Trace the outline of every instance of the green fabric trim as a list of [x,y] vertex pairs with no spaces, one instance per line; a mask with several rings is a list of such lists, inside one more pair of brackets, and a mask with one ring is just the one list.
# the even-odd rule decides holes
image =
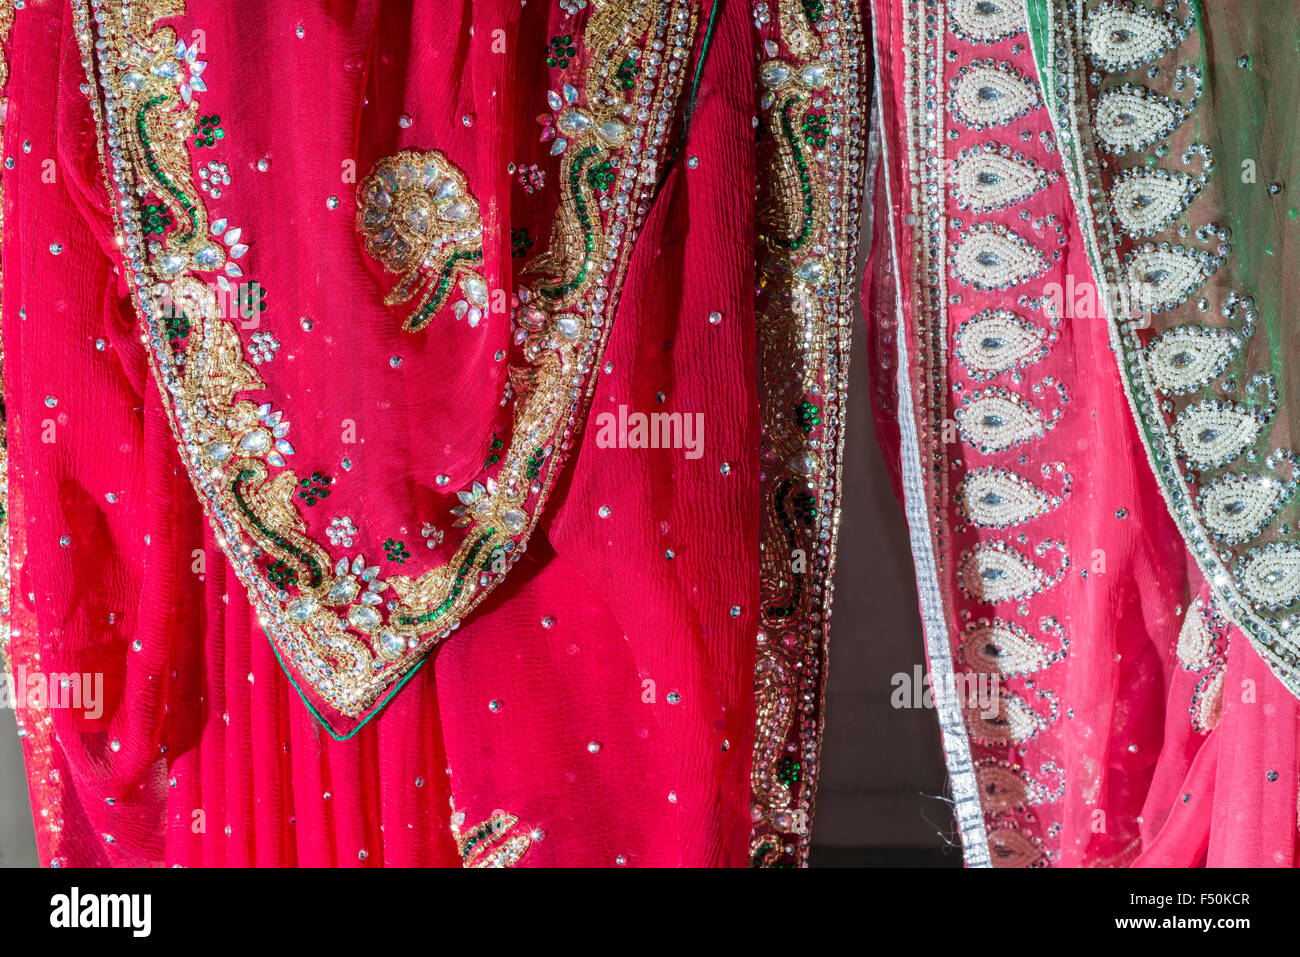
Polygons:
[[275,641],[263,630],[284,673],[310,713],[320,726],[336,741],[345,741],[351,739],[375,718],[415,675],[434,653],[432,649],[393,686],[385,696],[354,729],[345,734],[338,734],[305,694],[284,661]]

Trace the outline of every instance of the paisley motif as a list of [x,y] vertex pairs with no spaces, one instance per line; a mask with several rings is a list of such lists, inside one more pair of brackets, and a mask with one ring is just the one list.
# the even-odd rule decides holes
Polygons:
[[1061,499],[1050,495],[1028,480],[1007,469],[992,467],[980,467],[972,470],[958,488],[957,496],[959,509],[975,526],[1005,528],[1020,524],[1045,513],[1060,503]]
[[1084,42],[1090,58],[1098,68],[1111,72],[1125,71],[1156,61],[1185,38],[1189,26],[1135,4],[1121,0],[1113,0],[1097,6],[1089,12],[1084,27]]
[[1042,435],[1054,425],[1060,413],[1059,408],[1050,420],[1044,420],[1041,412],[1014,391],[989,387],[969,394],[954,414],[962,438],[983,453],[988,454],[1001,451]]
[[1201,181],[1185,173],[1158,168],[1154,169],[1138,168],[1126,171],[1115,180],[1111,193],[1111,208],[1120,227],[1133,238],[1149,237],[1170,226],[1188,207],[1203,188]]
[[1062,551],[1062,563],[1060,569],[1050,575],[1011,546],[1001,542],[980,542],[963,555],[958,572],[960,586],[965,594],[972,599],[988,603],[1022,599],[1055,585],[1064,574],[1069,565],[1069,559],[1058,542],[1045,542],[1036,549],[1041,556],[1049,547]]
[[1056,720],[1058,707],[1055,696],[1045,692],[1040,695],[1048,704],[1050,709],[1047,714],[1038,713],[1019,695],[1002,688],[997,695],[995,707],[991,713],[981,709],[977,703],[967,703],[964,709],[971,736],[985,745],[1020,744],[1030,740]]
[[367,252],[389,271],[402,277],[384,301],[389,305],[417,299],[402,327],[409,332],[422,328],[445,302],[458,277],[469,301],[464,310],[471,326],[476,326],[488,304],[488,287],[482,276],[468,265],[482,260],[482,223],[477,201],[471,194],[463,172],[438,151],[405,151],[380,160],[358,187],[356,227]]
[[1023,368],[1043,358],[1047,352],[1047,335],[1042,328],[1010,311],[1003,309],[987,309],[962,322],[955,334],[955,353],[971,377],[977,380],[986,380],[1013,368]]
[[[76,34],[118,236],[119,273],[126,278],[159,393],[192,484],[276,654],[317,719],[336,737],[349,737],[385,705],[409,674],[517,564],[568,453],[565,437],[580,427],[622,276],[655,182],[649,172],[663,159],[694,45],[697,7],[678,0],[602,5],[582,19],[584,68],[573,70],[556,122],[567,134],[551,246],[529,264],[539,282],[519,286],[510,364],[510,432],[498,457],[437,498],[464,534],[385,581],[360,554],[338,555],[339,538],[297,503],[312,482],[290,469],[289,419],[317,411],[302,389],[290,410],[258,393],[270,388],[245,356],[239,328],[215,294],[246,273],[249,244],[240,226],[210,219],[196,178],[191,129],[203,88],[176,80],[199,60],[166,20],[184,12],[184,3],[95,3],[73,0]],[[404,273],[389,301],[416,298],[418,311],[437,303],[458,277],[466,295],[464,318],[485,287],[470,269],[480,214],[460,171],[439,154],[409,151],[380,162],[365,184],[357,216],[363,244],[387,268]],[[673,64],[624,83],[611,66],[652,51],[655,63]],[[163,205],[174,223],[161,240],[146,239],[149,208]],[[159,304],[183,304],[185,334],[170,334]],[[597,197],[588,169],[603,161],[611,176],[609,197]],[[425,321],[417,310],[409,328]]]
[[1176,419],[1171,430],[1184,457],[1195,467],[1223,467],[1236,458],[1256,441],[1267,422],[1256,413],[1242,406],[1215,399],[1206,399],[1189,406]]
[[1148,368],[1154,387],[1164,394],[1186,394],[1198,390],[1222,374],[1242,344],[1242,337],[1234,330],[1188,324],[1170,328],[1154,338],[1144,351]]
[[1275,477],[1264,475],[1226,474],[1205,485],[1197,499],[1197,508],[1202,520],[1215,539],[1231,545],[1256,537],[1295,491],[1295,482],[1285,483]]
[[1051,761],[1041,767],[1042,774],[1055,774],[1058,780],[1056,788],[1052,790],[1030,777],[1026,769],[1017,764],[993,758],[986,758],[976,763],[976,775],[986,813],[991,816],[1024,810],[1031,806],[1055,802],[1064,792],[1064,771]]
[[1125,273],[1134,305],[1141,310],[1162,310],[1185,302],[1218,267],[1219,261],[1204,251],[1180,246],[1164,248],[1148,244],[1128,254],[1124,262]]
[[953,33],[967,42],[974,43],[990,44],[1024,33],[1026,18],[1024,0],[953,0],[948,5]]
[[1142,150],[1173,133],[1187,118],[1189,110],[1177,101],[1154,93],[1141,86],[1125,84],[1102,94],[1099,99],[1093,128],[1110,152],[1120,155],[1132,150]]
[[1200,679],[1193,693],[1193,701],[1191,709],[1192,725],[1194,730],[1202,734],[1207,734],[1219,723],[1222,714],[1224,685],[1227,669],[1220,667]]
[[1215,630],[1210,627],[1204,605],[1198,598],[1187,610],[1177,639],[1176,654],[1182,666],[1188,670],[1199,670],[1210,664],[1217,652]]
[[1292,606],[1300,596],[1300,547],[1284,543],[1274,543],[1251,549],[1233,566],[1233,574],[1241,589],[1257,607],[1271,611],[1276,611]]
[[1026,280],[1040,276],[1048,267],[1047,258],[1034,246],[1015,232],[999,224],[978,223],[963,232],[952,247],[952,275],[963,283],[981,291],[1008,289]]
[[964,149],[954,162],[952,190],[959,207],[976,212],[986,212],[999,209],[1023,201],[1045,187],[1049,180],[1049,175],[1039,168],[1032,159],[1019,152],[1013,153],[1008,146],[989,143]]
[[1051,858],[1038,839],[1028,836],[1011,826],[1001,826],[989,830],[987,836],[990,855],[995,867],[1036,868],[1049,866]]
[[961,645],[963,661],[976,672],[1008,676],[1027,675],[1044,669],[1064,657],[1068,645],[1058,625],[1054,626],[1060,638],[1060,648],[1053,651],[1022,627],[1004,618],[981,619],[968,626]]
[[948,106],[950,112],[955,119],[975,131],[997,126],[1003,126],[1041,106],[1041,97],[1034,81],[1018,71],[1011,64],[990,59],[977,59],[960,69],[950,83]]

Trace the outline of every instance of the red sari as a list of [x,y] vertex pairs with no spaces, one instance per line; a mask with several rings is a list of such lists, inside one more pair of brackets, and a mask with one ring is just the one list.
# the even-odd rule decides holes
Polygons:
[[[821,690],[837,509],[841,398],[852,313],[862,131],[845,119],[865,105],[864,29],[855,3],[828,4],[822,22],[755,22],[741,6],[692,2],[524,4],[253,3],[76,0],[20,10],[6,45],[12,71],[5,139],[4,332],[12,482],[13,672],[56,687],[61,676],[103,676],[102,714],[27,694],[20,708],[42,859],[51,865],[722,865],[805,862],[821,725]],[[755,49],[789,62],[757,108],[782,145],[754,148]],[[774,185],[757,201],[752,190],[761,148]],[[804,336],[813,302],[827,334]]]

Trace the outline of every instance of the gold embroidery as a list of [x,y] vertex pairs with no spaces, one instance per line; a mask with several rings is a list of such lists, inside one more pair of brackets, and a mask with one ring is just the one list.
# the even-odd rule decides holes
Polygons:
[[405,151],[379,161],[360,185],[357,195],[357,228],[367,251],[389,271],[403,276],[383,300],[387,306],[417,299],[402,327],[410,332],[422,329],[447,300],[451,289],[459,278],[467,300],[456,303],[456,318],[467,318],[470,325],[476,327],[488,303],[488,285],[479,273],[466,264],[482,260],[482,223],[477,201],[470,192],[463,172],[438,151]]
[[519,821],[515,815],[497,811],[493,816],[463,832],[461,826],[464,820],[464,812],[454,812],[451,819],[451,827],[464,867],[469,868],[500,868],[513,867],[542,835],[540,831],[528,830],[512,833]]
[[763,426],[764,497],[760,545],[761,603],[755,674],[756,727],[751,777],[752,823],[750,856],[753,866],[786,866],[806,863],[821,736],[826,650],[838,518],[844,408],[851,326],[854,315],[865,107],[863,40],[858,5],[847,1],[814,6],[791,0],[779,3],[779,38],[759,38],[766,57],[759,67],[764,132],[758,165],[760,180],[757,313]]
[[[160,18],[183,15],[184,3],[160,0],[94,4],[93,19],[84,0],[74,0],[76,27],[91,85],[99,149],[139,317],[149,340],[154,371],[193,483],[204,499],[215,530],[287,668],[329,706],[358,718],[453,629],[517,562],[590,400],[596,359],[602,352],[632,243],[653,187],[694,40],[695,7],[684,0],[603,4],[588,16],[584,46],[591,53],[581,89],[565,84],[557,126],[566,133],[561,202],[552,249],[539,261],[536,287],[518,289],[519,362],[509,370],[516,401],[513,430],[498,468],[459,492],[455,526],[466,530],[451,559],[414,579],[398,576],[386,582],[358,556],[336,560],[311,536],[290,495],[300,480],[285,458],[293,455],[287,411],[244,396],[265,386],[242,355],[239,331],[218,310],[217,294],[198,277],[216,275],[219,290],[244,274],[242,261],[250,246],[238,226],[210,220],[192,174],[186,132],[199,111],[194,100],[205,64]],[[419,157],[448,176],[468,221],[472,201],[453,165],[439,154],[408,153],[381,162],[374,175],[380,183],[393,161],[400,193],[403,161]],[[421,250],[418,205],[429,200],[422,181],[397,200],[406,242]],[[176,226],[159,242],[145,240],[141,211],[150,197],[165,206]],[[437,300],[442,252],[452,262],[468,235],[443,246],[431,241],[419,264],[434,255],[432,299]],[[607,163],[609,196],[599,199],[583,173],[595,163]],[[396,257],[376,232],[366,245],[388,265],[416,264],[415,256]],[[628,57],[640,61],[639,81],[627,89],[614,71]],[[362,232],[381,223],[364,202],[359,213]],[[454,259],[469,298],[477,277]],[[395,290],[413,295],[428,282]]]

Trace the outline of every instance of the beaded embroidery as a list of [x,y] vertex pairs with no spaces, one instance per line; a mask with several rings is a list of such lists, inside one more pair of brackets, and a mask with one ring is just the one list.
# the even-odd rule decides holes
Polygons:
[[1047,356],[1047,335],[1042,328],[1006,309],[989,309],[981,312],[962,323],[955,334],[955,352],[970,376],[977,381],[984,381],[1013,368],[1024,368]]
[[1018,234],[999,224],[979,223],[964,231],[953,245],[952,256],[952,275],[963,283],[981,291],[1009,289],[1028,279],[1040,276],[1047,268],[1047,260],[1039,250]]
[[1088,18],[1084,38],[1089,57],[1098,68],[1111,72],[1130,70],[1156,61],[1184,39],[1193,22],[1190,16],[1182,23],[1125,0],[1112,0],[1094,7]]
[[[186,131],[196,115],[204,63],[159,20],[185,12],[176,0],[75,0],[74,10],[107,179],[140,321],[148,336],[155,372],[185,462],[224,549],[247,588],[261,622],[296,682],[350,722],[365,716],[508,572],[520,556],[595,384],[590,372],[607,336],[622,276],[674,115],[696,29],[695,6],[682,0],[606,4],[587,13],[581,46],[587,57],[582,90],[566,83],[561,113],[566,180],[550,249],[529,267],[540,277],[534,288],[520,288],[516,339],[523,361],[510,369],[515,403],[513,433],[493,471],[460,490],[453,516],[464,534],[447,559],[415,577],[379,578],[361,555],[334,557],[313,537],[293,498],[301,480],[286,465],[293,451],[286,412],[244,396],[266,388],[244,356],[237,326],[221,316],[213,292],[196,277],[219,273],[218,286],[242,275],[248,243],[222,219],[210,223],[195,180]],[[404,217],[393,231],[418,246],[420,202],[451,214],[439,192],[449,180],[466,222],[477,216],[451,163],[430,154],[402,154],[380,163],[370,186],[394,171],[397,189],[384,187]],[[415,264],[382,240],[382,198],[372,189],[358,215],[368,246],[390,265]],[[598,202],[583,172],[603,158],[620,160],[609,203]],[[160,241],[144,241],[142,209],[162,203],[174,224]],[[402,182],[402,161],[419,157],[448,177],[437,183]],[[169,335],[159,298],[185,321],[184,335]],[[641,64],[633,90],[616,71],[633,53]],[[420,263],[447,251],[431,240]],[[460,275],[469,299],[477,276]]]
[[[11,674],[10,645],[11,626],[10,613],[10,577],[9,496],[8,492],[9,474],[7,416],[0,408],[0,681],[8,681]],[[0,8],[0,143],[3,143],[4,123],[7,106],[7,83],[9,70],[5,52],[15,13],[13,3],[4,3]],[[0,188],[0,239],[3,239],[3,190]],[[0,392],[2,392],[4,379],[3,350],[0,348]]]
[[[1231,263],[1231,230],[1214,221],[1188,222],[1210,191],[1215,163],[1210,146],[1194,141],[1182,147],[1181,163],[1200,162],[1199,174],[1183,174],[1160,167],[1172,133],[1187,125],[1201,138],[1213,135],[1196,112],[1204,90],[1198,5],[1170,0],[1161,14],[1131,2],[1051,0],[1032,12],[1040,30],[1031,30],[1056,129],[1095,276],[1110,286],[1112,334],[1125,387],[1153,469],[1173,516],[1207,580],[1214,584],[1216,602],[1250,637],[1283,683],[1300,694],[1300,646],[1291,636],[1300,619],[1292,610],[1299,591],[1292,515],[1296,474],[1292,450],[1268,447],[1270,428],[1280,400],[1271,369],[1247,351],[1256,321],[1255,301],[1217,273]],[[1194,709],[1216,709],[1213,675],[1202,680]],[[1144,83],[1121,74],[1142,68]],[[1281,475],[1273,476],[1257,468],[1260,459]],[[1161,78],[1165,86],[1151,90],[1146,82]],[[1208,201],[1223,203],[1223,187]]]
[[1041,106],[1041,98],[1033,81],[1019,72],[1009,63],[986,59],[976,59],[961,68],[950,83],[949,108],[955,119],[976,131],[996,126],[1006,126],[1016,119]]
[[990,44],[1024,33],[1025,22],[1024,0],[954,0],[949,6],[952,32],[970,43]]
[[[988,212],[1024,201],[1046,186],[1050,175],[1038,168],[1034,160],[1017,151],[1013,153],[1010,147],[992,142],[963,150],[954,163],[952,188],[959,207],[976,212]],[[1060,175],[1053,171],[1049,179],[1053,180]]]
[[[1067,785],[1062,774],[1049,785],[1031,784],[1022,769],[1026,744],[1053,727],[1060,711],[1055,692],[1038,687],[1039,678],[1066,657],[1065,630],[1052,614],[1039,617],[1040,634],[1016,622],[1066,580],[1071,563],[1065,541],[1030,537],[1030,531],[1066,502],[1072,480],[1064,462],[1043,467],[1043,478],[1058,477],[1061,489],[1039,484],[1023,471],[1029,456],[1011,450],[1040,440],[1062,422],[1071,396],[1054,374],[1026,385],[1022,370],[1046,360],[1059,337],[1064,312],[1052,298],[1049,282],[1062,280],[1066,222],[1054,213],[1007,212],[1033,196],[1051,208],[1061,173],[1049,166],[1055,145],[1038,108],[1044,103],[1021,43],[1006,42],[992,59],[971,48],[1008,41],[1025,33],[1025,4],[951,2],[902,6],[903,97],[907,118],[902,189],[890,198],[903,206],[898,237],[900,317],[900,408],[905,484],[932,679],[945,685],[963,678],[999,682],[994,714],[967,701],[955,708],[936,694],[954,801],[968,864],[1041,867],[1052,860],[1030,805],[1058,799]],[[905,373],[920,402],[912,435],[903,403]],[[955,583],[962,599],[934,601]],[[974,455],[996,457],[991,464],[967,467]],[[1030,321],[1030,309],[1046,314],[1050,326]],[[1013,528],[1020,547],[995,536]],[[980,606],[992,604],[997,615],[975,618]],[[971,389],[969,383],[1000,379],[1000,384]],[[1059,552],[1054,567],[1038,560]],[[970,143],[972,132],[994,137]],[[1042,148],[1029,147],[1036,129]],[[954,423],[963,445],[951,442]]]
[[1056,633],[1060,647],[1051,651],[1046,644],[1029,634],[1027,630],[1013,622],[1001,618],[987,619],[982,618],[968,625],[961,645],[963,661],[976,673],[1015,676],[1029,675],[1043,670],[1065,657],[1069,645],[1064,632],[1054,621],[1044,620],[1043,627]]
[[536,832],[531,833],[525,830],[514,832],[520,820],[513,814],[499,812],[481,823],[464,829],[464,812],[454,811],[449,822],[464,868],[490,869],[512,867],[519,862],[534,843]]
[[857,300],[856,270],[867,97],[860,5],[849,0],[810,4],[796,0],[777,0],[777,18],[756,15],[760,55],[759,221],[757,319],[761,386],[763,501],[760,531],[760,622],[754,676],[756,723],[751,778],[751,862],[758,867],[806,864],[822,731],[822,704],[837,529],[850,337]]
[[1222,375],[1242,344],[1244,337],[1232,331],[1195,325],[1184,325],[1172,328],[1155,337],[1146,349],[1146,359],[1153,383],[1160,392],[1182,395],[1194,392]]
[[982,467],[971,470],[958,488],[957,497],[961,511],[974,525],[981,527],[1006,528],[1021,524],[1047,512],[1061,503],[1063,496],[1053,496],[1011,470],[993,467]]
[[417,298],[402,327],[410,332],[422,328],[446,301],[458,278],[468,301],[458,303],[457,318],[468,316],[469,325],[476,326],[488,303],[487,282],[468,264],[482,260],[482,224],[477,201],[471,196],[463,173],[440,152],[405,151],[379,161],[357,189],[357,229],[369,254],[402,278],[384,300],[388,306]]
[[1050,575],[1010,545],[1000,541],[984,541],[964,554],[959,565],[959,585],[966,596],[980,602],[993,603],[1023,599],[1051,587],[1061,581],[1071,562],[1061,543],[1049,541],[1042,542],[1035,551],[1041,556],[1053,548],[1061,553],[1060,567]]
[[987,812],[994,816],[1027,809],[1031,806],[1054,803],[1065,793],[1065,775],[1063,769],[1051,762],[1044,762],[1039,771],[1044,776],[1056,775],[1055,787],[1030,777],[1028,770],[1012,762],[988,758],[976,763],[976,774]]
[[1033,439],[1042,437],[1056,422],[1062,411],[1058,406],[1050,420],[1045,420],[1039,410],[1017,394],[1007,389],[988,387],[968,394],[954,414],[962,439],[985,455],[1000,452]]

